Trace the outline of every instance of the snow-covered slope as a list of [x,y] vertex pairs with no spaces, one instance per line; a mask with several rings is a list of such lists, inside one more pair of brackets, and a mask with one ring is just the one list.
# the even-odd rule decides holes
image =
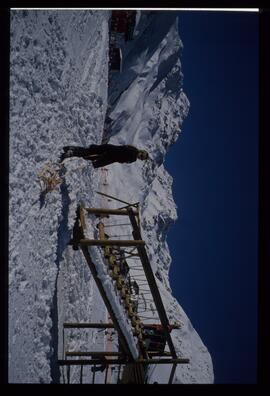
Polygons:
[[[190,105],[182,89],[182,75],[180,57],[182,44],[178,34],[176,16],[173,12],[139,13],[134,40],[123,47],[123,71],[120,77],[115,75],[108,91],[108,27],[109,11],[11,11],[10,146],[10,248],[9,279],[9,382],[37,383],[64,382],[64,377],[56,363],[57,357],[62,357],[64,340],[69,350],[103,350],[106,342],[103,332],[70,330],[63,341],[63,322],[108,321],[104,304],[82,255],[67,245],[71,236],[77,205],[82,201],[87,207],[104,205],[117,206],[114,201],[109,201],[93,192],[99,190],[129,202],[140,202],[143,236],[146,241],[149,256],[170,321],[181,321],[182,327],[172,333],[179,355],[190,358],[191,364],[178,366],[175,378],[176,383],[213,383],[213,373],[211,357],[179,304],[172,296],[168,278],[171,261],[166,236],[169,225],[177,219],[176,207],[172,195],[172,179],[163,166],[164,158],[168,149],[176,140]],[[91,164],[81,159],[74,159],[66,163],[63,184],[45,196],[41,195],[37,174],[48,160],[56,160],[63,145],[72,144],[86,146],[92,143],[99,143],[104,139],[117,144],[133,144],[149,151],[152,160],[145,163],[139,161],[126,165],[114,164],[104,169],[94,170]],[[150,382],[165,382],[170,367],[158,366],[153,371]],[[111,120],[107,133],[103,136],[104,119]],[[75,368],[71,374],[71,382],[78,381],[78,372]],[[84,374],[84,381],[90,381],[89,374]]]

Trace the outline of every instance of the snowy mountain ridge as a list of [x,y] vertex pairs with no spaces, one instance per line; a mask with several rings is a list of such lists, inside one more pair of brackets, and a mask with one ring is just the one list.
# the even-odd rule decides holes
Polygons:
[[[177,218],[176,206],[172,196],[172,179],[162,164],[169,148],[177,139],[181,130],[182,123],[188,112],[189,106],[188,100],[182,89],[182,75],[180,59],[180,52],[182,45],[178,32],[177,16],[172,12],[154,13],[144,12],[142,17],[144,29],[141,33],[135,30],[135,39],[123,48],[123,68],[122,73],[115,76],[112,81],[113,88],[109,91],[109,115],[111,122],[111,132],[110,141],[119,144],[132,144],[149,151],[151,160],[148,164],[138,165],[136,170],[141,169],[141,176],[136,178],[136,189],[129,187],[129,197],[137,196],[136,200],[143,203],[142,209],[143,219],[142,225],[149,243],[150,255],[161,257],[154,261],[162,263],[162,268],[169,268],[170,258],[166,242],[167,229]],[[113,174],[118,176],[126,170],[119,166]],[[168,285],[168,272],[165,272],[164,280]],[[134,167],[127,167],[127,171],[130,175]],[[128,176],[126,174],[122,179],[124,183]],[[152,38],[149,44],[149,34]],[[112,186],[117,184],[111,181]],[[118,97],[116,103],[114,97]]]
[[[109,36],[108,23],[111,11],[40,11],[11,11],[10,145],[10,202],[9,351],[9,381],[21,383],[64,382],[64,375],[55,362],[63,352],[63,342],[68,343],[68,350],[104,350],[106,340],[99,332],[75,331],[63,337],[63,322],[107,321],[106,309],[97,288],[81,254],[67,245],[71,237],[77,205],[82,202],[88,207],[109,205],[119,207],[119,203],[97,195],[93,191],[101,191],[129,202],[140,202],[142,233],[147,245],[148,254],[170,320],[182,323],[181,329],[171,332],[180,356],[191,358],[191,364],[178,366],[174,383],[213,383],[213,371],[211,357],[179,304],[172,295],[168,275],[171,259],[166,239],[168,227],[178,218],[172,194],[172,178],[163,166],[164,158],[170,146],[177,140],[184,118],[188,115],[189,102],[182,89],[182,75],[180,57],[182,45],[179,35],[176,14],[171,12],[138,12],[137,22],[134,39],[123,48],[123,70],[121,75],[115,75],[108,92],[108,50]],[[48,160],[56,161],[63,145],[71,144],[86,146],[92,143],[100,143],[104,138],[115,144],[131,144],[149,151],[151,161],[123,165],[115,163],[104,169],[95,170],[91,164],[81,159],[69,160],[65,166],[63,184],[45,197],[41,195],[37,174]],[[153,369],[150,382],[166,381],[169,375],[170,365]],[[74,368],[70,382],[78,382],[78,371]],[[110,123],[103,136],[103,125],[108,118]],[[90,218],[88,226],[89,232],[96,225]],[[103,260],[96,256],[101,269]],[[85,374],[85,382],[90,381],[89,375]]]

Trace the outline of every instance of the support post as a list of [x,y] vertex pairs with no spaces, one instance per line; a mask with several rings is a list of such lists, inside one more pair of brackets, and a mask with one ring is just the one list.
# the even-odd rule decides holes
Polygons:
[[110,240],[106,239],[102,240],[96,239],[82,239],[78,241],[78,244],[82,246],[144,246],[145,244],[146,243],[142,240]]
[[79,351],[67,351],[66,354],[67,357],[84,356],[92,356],[96,358],[103,358],[109,356],[123,357],[123,353],[119,352],[110,352],[112,351],[104,352],[100,352],[92,351],[94,352],[88,351],[83,352]]
[[176,370],[177,364],[173,364],[172,369],[170,375],[169,382],[167,383],[172,384],[173,382],[173,378]]
[[122,364],[127,364],[130,362],[132,365],[133,363],[129,361],[126,360],[128,359],[120,359],[108,360],[104,358],[100,359],[95,359],[97,358],[93,359],[76,359],[58,360],[58,364],[61,366],[68,366],[89,365],[93,366],[103,364],[101,363],[106,363],[111,365]]
[[70,384],[70,366],[68,366],[67,369],[67,383]]
[[134,361],[128,360],[125,358],[120,358],[112,360],[109,360],[105,358],[97,358],[93,359],[76,359],[58,360],[58,364],[61,366],[84,365],[96,365],[100,364],[105,363],[112,365],[123,364],[127,365],[132,364],[130,365],[139,364],[145,364],[149,365],[162,364],[187,364],[191,361],[190,360],[186,358],[171,359],[143,359],[141,358]]
[[[66,321],[63,325],[64,328],[98,328],[103,329],[110,328],[114,328],[114,327],[113,323],[77,323],[73,322],[67,323]],[[151,324],[143,323],[144,328],[151,329],[156,327],[156,324]],[[181,326],[176,324],[177,325],[170,325],[173,329],[177,329]]]
[[95,375],[96,371],[95,370],[96,366],[94,363],[94,367],[92,379],[92,384],[96,383],[95,382]]
[[81,365],[80,374],[80,384],[84,383],[83,382],[83,365]]
[[190,362],[189,359],[185,358],[179,358],[175,359],[139,359],[136,361],[137,363],[152,364],[187,364]]
[[105,384],[107,384],[108,372],[108,370],[109,366],[107,365],[106,364],[105,378]]
[[[128,209],[116,209],[98,208],[85,208],[86,211],[90,214],[94,214],[98,216],[103,215],[123,215],[128,216],[129,214]],[[138,215],[138,210],[130,208],[129,209],[135,214],[133,215]]]

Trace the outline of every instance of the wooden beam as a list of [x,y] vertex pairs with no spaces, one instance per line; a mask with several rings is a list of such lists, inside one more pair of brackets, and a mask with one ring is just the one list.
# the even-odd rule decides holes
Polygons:
[[[99,357],[116,356],[120,356],[124,357],[122,352],[113,352],[99,351],[101,352],[93,351],[68,351],[64,354],[67,356],[90,356]],[[150,356],[171,356],[171,353],[169,352],[161,352],[149,351],[148,354]]]
[[167,383],[171,384],[173,383],[173,379],[177,366],[177,365],[175,362],[172,367],[171,374],[170,372],[169,382]]
[[73,365],[99,365],[103,364],[110,365],[123,364],[127,365],[142,364],[152,365],[153,364],[186,364],[190,362],[189,359],[180,358],[176,359],[139,359],[134,362],[128,361],[124,359],[112,359],[108,360],[104,357],[105,358],[95,359],[75,359],[58,360],[58,364],[63,366],[64,365],[70,366]]
[[83,352],[79,351],[67,351],[65,355],[68,356],[87,356],[100,357],[115,356],[119,357],[117,356],[123,357],[123,353],[119,352],[109,352],[104,351],[100,352],[92,351],[87,351]]
[[171,356],[171,352],[167,351],[161,352],[152,351],[148,351],[148,355],[151,356]]
[[82,239],[78,241],[78,244],[82,246],[144,246],[145,244],[146,243],[142,240],[110,240],[106,239],[102,240],[96,239]]
[[111,365],[122,364],[126,364],[126,360],[120,359],[114,359],[106,360],[105,358],[101,358],[101,359],[69,359],[64,360],[62,359],[58,360],[58,364],[61,366],[83,365],[97,365],[106,364]]
[[114,324],[112,323],[64,323],[63,326],[65,328],[105,328],[103,329],[110,328],[114,328]]
[[[85,208],[86,211],[91,214],[100,215],[123,215],[128,216],[129,212],[128,213],[128,209],[116,209],[98,208]],[[135,215],[138,215],[138,210],[130,208]]]
[[176,359],[140,359],[136,360],[136,363],[149,364],[183,364],[187,364],[191,361],[187,358],[178,358]]
[[[66,322],[62,324],[64,328],[100,328],[104,329],[109,328],[114,328],[114,327],[113,323],[82,323],[72,322],[68,323]],[[152,329],[155,328],[156,324],[146,324],[142,323],[144,328],[148,329]],[[177,325],[170,325],[173,329],[177,329],[181,326]]]
[[[169,321],[163,303],[151,266],[144,246],[138,246],[137,248],[142,264],[149,286],[155,304],[157,309],[160,320],[163,326],[165,336],[171,353],[174,359],[177,359],[177,355],[174,346],[168,327],[169,327]],[[136,218],[133,212],[129,209],[127,209],[129,213],[130,220],[133,228],[133,235],[134,239],[142,239],[141,234],[139,226],[138,226]]]

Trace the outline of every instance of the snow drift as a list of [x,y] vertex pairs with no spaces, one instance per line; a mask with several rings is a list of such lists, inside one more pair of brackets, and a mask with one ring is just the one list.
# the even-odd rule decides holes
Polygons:
[[[178,217],[172,195],[172,178],[163,166],[164,158],[170,146],[176,141],[189,108],[189,102],[182,89],[182,75],[180,59],[182,44],[178,32],[178,21],[175,12],[138,12],[134,40],[123,46],[123,69],[121,74],[115,74],[108,90],[108,52],[109,36],[108,23],[111,11],[24,11],[11,11],[10,144],[10,204],[9,301],[9,382],[14,383],[62,383],[66,379],[57,364],[57,358],[62,357],[64,340],[69,350],[103,350],[106,343],[104,333],[96,331],[72,331],[63,339],[63,322],[108,321],[106,309],[82,255],[67,244],[71,237],[77,205],[83,202],[87,207],[105,205],[118,206],[93,192],[99,190],[129,202],[140,202],[143,237],[147,244],[148,255],[160,289],[169,319],[183,323],[181,328],[171,333],[180,357],[190,357],[190,364],[177,367],[174,383],[213,383],[213,371],[211,357],[180,305],[172,295],[168,277],[171,260],[166,238],[168,228]],[[48,160],[57,161],[62,146],[72,144],[83,146],[103,141],[118,144],[132,144],[149,151],[151,159],[147,164],[140,161],[126,165],[114,164],[104,169],[95,170],[91,164],[81,159],[74,159],[67,162],[63,171],[63,184],[45,196],[41,194],[37,174]],[[152,370],[150,382],[167,382],[170,366],[160,366]],[[78,382],[78,371],[73,369],[70,382]],[[84,382],[90,381],[89,374],[84,374]]]

